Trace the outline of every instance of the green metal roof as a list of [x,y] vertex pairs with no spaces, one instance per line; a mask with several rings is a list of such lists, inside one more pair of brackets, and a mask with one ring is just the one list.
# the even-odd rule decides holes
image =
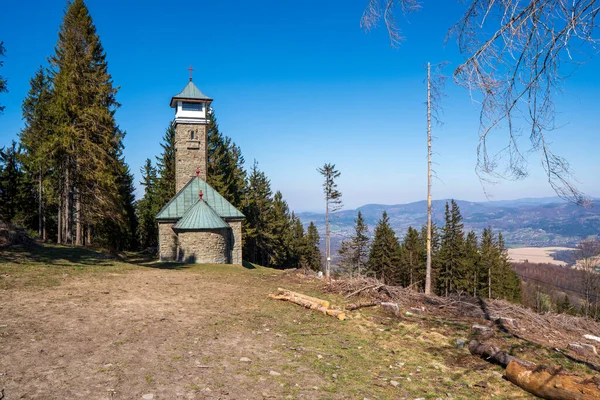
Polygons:
[[160,220],[165,219],[170,220],[182,218],[185,213],[194,205],[198,199],[199,190],[202,190],[204,200],[216,213],[221,218],[244,218],[244,215],[201,178],[192,178],[163,208],[157,215],[156,219]]
[[199,100],[212,101],[212,99],[202,93],[191,80],[190,80],[184,89],[178,94],[174,96],[171,100],[170,106],[175,107],[176,100]]
[[218,228],[229,228],[229,225],[221,219],[213,209],[202,199],[198,199],[194,205],[184,214],[174,227],[174,229],[181,230],[217,229]]

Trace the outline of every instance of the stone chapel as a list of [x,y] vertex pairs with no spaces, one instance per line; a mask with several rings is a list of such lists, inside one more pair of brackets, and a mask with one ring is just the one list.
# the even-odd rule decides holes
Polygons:
[[176,194],[162,209],[156,216],[159,230],[159,256],[161,261],[171,261],[189,263],[209,263],[242,264],[242,221],[245,216],[207,183],[207,132],[208,114],[212,99],[202,93],[193,82],[192,76],[184,89],[171,99],[170,106],[175,109],[175,156]]

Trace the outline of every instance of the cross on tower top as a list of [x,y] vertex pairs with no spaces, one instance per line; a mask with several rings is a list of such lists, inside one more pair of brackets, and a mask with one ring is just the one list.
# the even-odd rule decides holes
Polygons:
[[190,66],[188,69],[190,71],[190,75],[189,80],[192,81],[192,79],[193,69],[191,65]]

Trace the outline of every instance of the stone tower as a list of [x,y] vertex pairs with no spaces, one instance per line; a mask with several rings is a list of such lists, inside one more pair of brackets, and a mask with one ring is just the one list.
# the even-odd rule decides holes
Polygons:
[[176,180],[176,192],[180,191],[189,181],[192,177],[196,176],[196,170],[199,170],[199,177],[206,181],[207,177],[207,132],[208,112],[212,99],[202,93],[195,85],[191,76],[189,82],[183,90],[172,98],[170,106],[175,109],[175,127],[176,131],[175,150],[176,166],[175,170]]

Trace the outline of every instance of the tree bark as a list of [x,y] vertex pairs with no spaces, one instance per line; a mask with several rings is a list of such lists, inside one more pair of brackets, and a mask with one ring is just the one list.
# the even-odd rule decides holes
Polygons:
[[81,210],[81,202],[79,190],[76,194],[75,198],[76,220],[76,245],[79,246],[83,246],[83,228]]
[[431,206],[431,161],[432,157],[431,148],[431,90],[430,67],[430,62],[427,65],[427,136],[428,158],[428,173],[427,208],[427,235],[426,248],[427,252],[426,265],[425,295],[431,295],[431,230],[432,225],[431,212],[432,211]]
[[515,359],[509,363],[506,369],[506,376],[511,382],[525,390],[541,398],[555,400],[600,400],[600,391],[598,387],[600,383],[600,379],[596,378],[590,379],[584,379],[563,371],[561,367],[549,368],[541,366],[534,366],[525,364]]
[[62,234],[63,230],[62,225],[63,225],[62,218],[63,213],[62,206],[63,208],[62,201],[62,192],[59,196],[58,204],[57,223],[57,242],[58,244],[62,244],[63,237]]

